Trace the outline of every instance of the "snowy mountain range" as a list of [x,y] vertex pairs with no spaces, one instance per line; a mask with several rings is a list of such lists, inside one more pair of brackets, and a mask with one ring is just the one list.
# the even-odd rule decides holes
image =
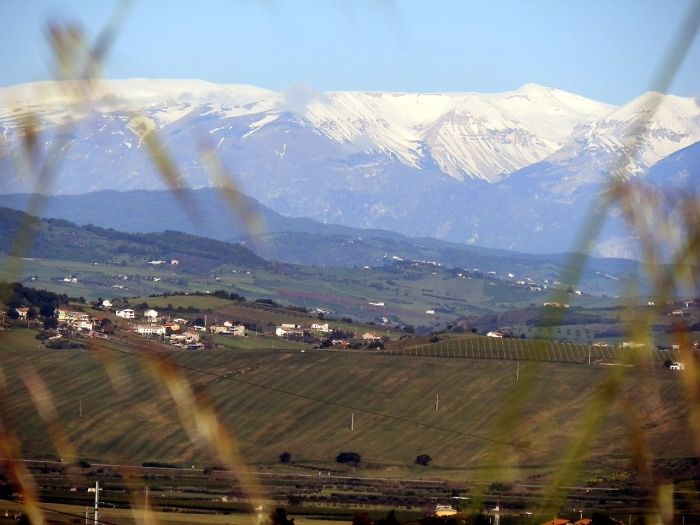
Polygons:
[[[642,175],[660,161],[700,141],[700,109],[694,99],[648,93],[619,108],[551,88],[530,84],[512,92],[500,94],[453,93],[423,94],[354,92],[324,93],[300,84],[279,93],[251,86],[218,85],[196,80],[150,80],[134,79],[101,83],[85,104],[79,104],[56,83],[39,83],[0,89],[0,145],[1,193],[33,192],[75,194],[103,190],[162,189],[167,187],[143,141],[146,135],[157,130],[181,173],[180,185],[195,188],[217,185],[222,181],[203,167],[202,152],[213,149],[235,178],[237,187],[282,214],[353,226],[391,229],[406,234],[532,252],[565,251],[605,182],[614,173],[630,176]],[[22,126],[30,117],[40,131],[36,144],[43,153],[64,155],[50,184],[33,180],[29,159],[23,165]],[[598,244],[599,254],[615,256],[631,255],[631,235],[613,218]]]

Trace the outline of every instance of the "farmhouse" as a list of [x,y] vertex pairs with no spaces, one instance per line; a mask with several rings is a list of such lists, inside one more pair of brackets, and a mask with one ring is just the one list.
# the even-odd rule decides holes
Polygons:
[[85,331],[92,332],[93,330],[93,323],[91,320],[87,319],[80,319],[82,320],[78,320],[71,323],[72,325],[80,330]]
[[322,332],[326,333],[330,331],[328,323],[312,323],[310,329],[312,331],[318,332]]
[[90,317],[87,313],[62,309],[58,309],[56,312],[56,316],[59,321],[66,322],[71,322],[75,321],[84,320],[89,321]]
[[362,338],[367,341],[380,341],[382,338],[378,334],[374,333],[369,333],[369,332],[362,335]]
[[19,320],[20,319],[24,320],[27,319],[29,309],[27,308],[17,308],[15,309],[19,316]]
[[181,334],[174,334],[170,336],[170,340],[172,345],[196,343],[199,341],[199,333],[192,331]]
[[153,321],[158,318],[158,314],[157,310],[149,309],[144,312],[144,317],[146,317]]
[[496,331],[490,331],[492,332],[488,332],[487,335],[488,337],[503,338],[504,336],[504,334],[500,332]]
[[287,324],[287,325],[284,324],[276,328],[275,335],[279,337],[286,337],[295,335],[298,336],[302,336],[304,335],[303,331],[299,325],[291,325]]
[[125,309],[121,310],[117,310],[115,313],[116,316],[126,319],[133,319],[135,318],[135,314],[134,310],[130,309]]
[[136,328],[136,332],[142,335],[165,335],[166,331],[165,326],[155,325],[138,325]]

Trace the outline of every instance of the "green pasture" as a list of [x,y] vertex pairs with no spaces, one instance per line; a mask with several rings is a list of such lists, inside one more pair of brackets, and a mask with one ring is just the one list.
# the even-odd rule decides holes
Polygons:
[[502,338],[466,335],[468,336],[453,336],[437,343],[415,345],[394,350],[390,349],[383,351],[392,355],[484,359],[498,359],[516,361],[536,361],[587,364],[590,358],[591,363],[639,364],[644,363],[661,364],[666,360],[681,361],[683,357],[680,351],[660,351],[648,348],[635,349],[609,346],[606,347],[547,340],[532,340],[517,338]]
[[214,342],[227,348],[238,350],[271,350],[275,349],[280,350],[302,350],[306,351],[312,348],[312,345],[291,341],[287,339],[274,336],[259,337],[260,334],[251,331],[247,337],[235,337],[231,335],[214,335]]
[[[165,352],[167,358],[192,370],[182,370],[199,394],[211,399],[225,426],[232,432],[247,464],[275,468],[280,452],[290,451],[294,463],[345,475],[353,471],[333,461],[340,451],[355,451],[363,456],[355,475],[390,477],[443,477],[450,479],[505,481],[551,471],[560,459],[539,451],[562,453],[580,429],[581,420],[598,386],[614,367],[539,361],[520,362],[520,379],[516,379],[516,364],[506,358],[450,359],[435,357],[408,359],[380,353],[250,348]],[[18,435],[27,458],[51,458],[58,454],[21,378],[30,367],[44,380],[62,426],[78,457],[109,463],[136,464],[149,460],[202,467],[217,463],[199,439],[192,443],[171,398],[146,365],[151,355],[137,350],[134,357],[114,351],[123,347],[96,340],[89,351],[51,351],[39,348],[31,333],[0,332],[3,374],[7,383],[3,395],[9,408],[3,419]],[[623,390],[638,400],[644,417],[653,417],[656,424],[642,429],[651,452],[663,457],[692,455],[692,434],[687,427],[680,374],[659,366],[625,368]],[[613,407],[588,456],[624,465],[628,450],[623,422]],[[413,464],[417,454],[429,454],[434,461],[428,469]],[[446,354],[470,340],[440,342]],[[588,465],[587,472],[600,472],[600,465]],[[504,440],[515,445],[498,445],[488,439]],[[517,347],[509,356],[523,359]],[[349,427],[354,412],[354,432]],[[77,408],[82,401],[82,419]],[[439,411],[434,407],[439,394]]]
[[142,297],[131,299],[130,303],[136,305],[145,302],[153,309],[164,308],[170,306],[175,309],[180,307],[185,308],[192,307],[202,311],[219,309],[232,304],[232,301],[209,295],[170,295],[166,297]]
[[[35,259],[21,262],[23,284],[90,300],[101,298],[137,297],[156,307],[175,306],[192,306],[201,310],[222,308],[225,303],[201,299],[185,299],[181,297],[151,298],[153,294],[188,292],[192,298],[194,292],[211,292],[221,289],[243,295],[250,301],[259,298],[270,298],[282,304],[302,306],[310,309],[323,308],[336,318],[347,317],[367,321],[386,316],[392,322],[437,328],[453,321],[460,316],[477,315],[540,304],[547,299],[547,292],[530,292],[524,287],[487,279],[459,277],[455,271],[439,267],[379,267],[368,269],[309,267],[284,268],[279,271],[257,270],[232,272],[229,267],[216,268],[206,275],[184,273],[173,267],[128,263],[124,266]],[[609,305],[615,300],[581,297],[571,297],[572,302],[589,303],[593,306]],[[78,277],[78,283],[66,283],[61,280],[70,275]],[[369,302],[385,302],[386,308],[371,306]],[[425,310],[436,310],[436,315],[427,315]],[[119,275],[127,275],[127,281],[119,279]]]

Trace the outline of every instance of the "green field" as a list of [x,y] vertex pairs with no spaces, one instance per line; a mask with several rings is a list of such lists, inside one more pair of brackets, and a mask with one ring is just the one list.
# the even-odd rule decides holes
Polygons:
[[[280,266],[273,269],[232,270],[226,265],[217,267],[205,274],[187,273],[175,267],[154,267],[148,264],[127,262],[124,266],[118,265],[34,259],[21,261],[19,279],[24,285],[91,300],[101,298],[138,297],[157,307],[171,304],[175,307],[186,304],[198,308],[219,308],[206,300],[202,304],[173,297],[155,299],[148,296],[179,293],[211,292],[222,289],[245,296],[249,301],[259,298],[271,299],[283,305],[296,305],[311,309],[322,308],[335,317],[348,317],[365,321],[387,319],[392,322],[425,326],[431,330],[453,321],[461,316],[471,316],[540,304],[548,298],[546,292],[530,292],[523,287],[488,278],[460,277],[455,270],[429,265],[390,266],[364,269]],[[616,300],[572,297],[571,304],[612,305]],[[66,283],[62,279],[69,276],[77,277],[78,283]],[[17,259],[2,257],[0,266]],[[371,302],[384,302],[384,307],[372,306]],[[426,310],[435,310],[435,315],[427,315]]]
[[673,361],[681,361],[685,358],[680,351],[661,351],[647,348],[635,349],[609,346],[605,347],[565,342],[514,338],[500,338],[469,335],[443,336],[442,342],[415,345],[405,344],[394,351],[390,344],[385,351],[393,355],[485,359],[497,359],[517,361],[535,361],[580,364],[590,363],[595,364],[627,364],[635,362],[646,362],[659,364],[669,359]]
[[[363,456],[357,474],[367,476],[406,477],[442,477],[453,479],[524,480],[555,468],[560,458],[542,452],[564,453],[597,387],[613,367],[530,361],[519,363],[520,381],[516,380],[516,363],[502,359],[449,359],[434,357],[411,359],[370,352],[291,351],[249,348],[167,353],[173,362],[226,377],[213,377],[200,372],[185,372],[198,391],[211,399],[226,426],[235,434],[247,463],[274,469],[281,451],[289,451],[298,467],[312,466],[335,472],[348,472],[333,461],[340,451],[356,451]],[[136,464],[145,461],[161,461],[201,467],[215,461],[205,449],[189,440],[169,396],[142,365],[151,354],[132,357],[103,348],[86,351],[48,351],[40,348],[31,331],[13,329],[0,334],[3,374],[8,384],[3,397],[9,410],[3,417],[19,435],[25,456],[35,458],[55,457],[54,447],[21,379],[30,367],[44,379],[62,423],[79,457],[102,462]],[[658,457],[680,457],[692,454],[692,437],[687,425],[687,410],[682,403],[681,375],[659,366],[629,367],[622,395],[635,397],[644,424],[644,438]],[[624,466],[628,450],[623,420],[614,403],[588,456]],[[416,455],[427,453],[434,459],[427,469],[413,464]],[[499,414],[508,413],[513,402],[523,406],[506,422]],[[495,446],[484,438],[500,439],[515,444]],[[600,465],[588,464],[586,476],[601,470]],[[524,393],[522,378],[533,379]],[[82,402],[83,418],[78,417],[78,403]],[[355,414],[353,431],[349,430],[351,414]],[[434,405],[439,394],[439,411]]]

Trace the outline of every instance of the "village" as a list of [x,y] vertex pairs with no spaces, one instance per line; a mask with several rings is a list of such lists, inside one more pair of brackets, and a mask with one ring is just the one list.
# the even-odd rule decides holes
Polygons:
[[[319,344],[324,340],[324,346],[347,347],[351,345],[350,340],[360,341],[373,347],[378,347],[388,338],[372,332],[359,334],[346,332],[339,328],[332,328],[328,322],[318,321],[303,324],[290,322],[282,323],[271,331],[251,332],[243,323],[230,320],[207,322],[207,316],[188,319],[184,317],[170,318],[170,314],[164,315],[151,307],[139,312],[132,308],[115,308],[110,300],[102,300],[97,306],[101,311],[119,318],[118,330],[153,339],[157,339],[174,347],[192,350],[202,349],[206,347],[204,340],[207,335],[219,335],[235,337],[270,337],[311,344]],[[93,315],[83,311],[60,308],[54,311],[56,335],[50,339],[59,339],[65,334],[69,336],[105,338],[114,333],[116,328],[109,315]],[[28,320],[30,316],[29,308],[15,308],[19,321]]]

